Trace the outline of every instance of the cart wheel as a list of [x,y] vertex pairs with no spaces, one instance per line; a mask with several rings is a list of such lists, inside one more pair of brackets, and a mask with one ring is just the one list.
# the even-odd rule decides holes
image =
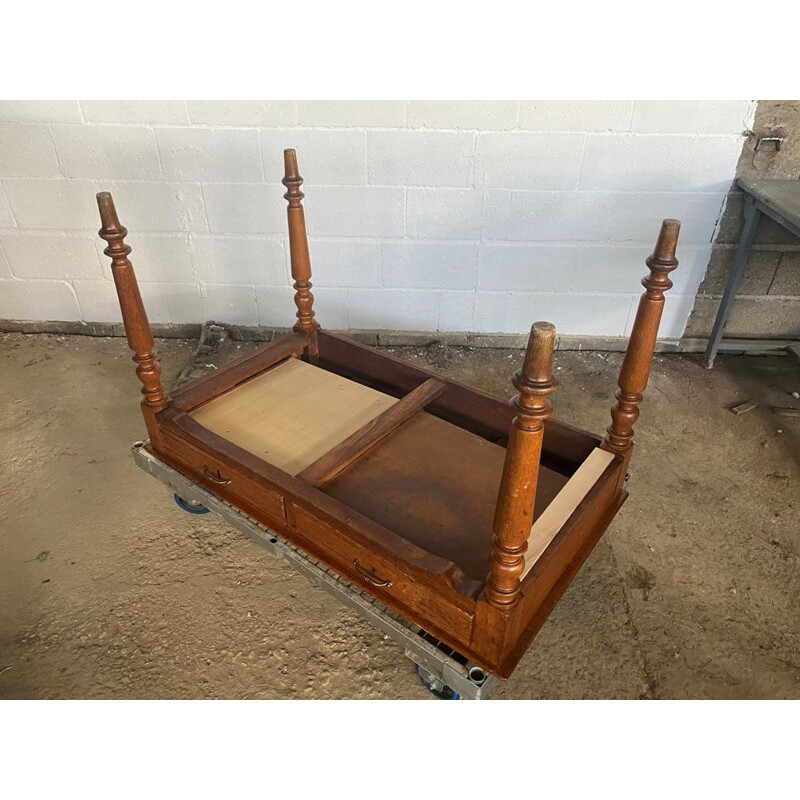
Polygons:
[[442,700],[460,700],[460,695],[444,683],[429,671],[418,664],[415,664],[415,672],[418,676],[423,686],[436,698]]
[[195,501],[189,501],[185,500],[176,493],[174,495],[174,499],[177,505],[183,510],[192,514],[199,515],[209,513],[210,510]]

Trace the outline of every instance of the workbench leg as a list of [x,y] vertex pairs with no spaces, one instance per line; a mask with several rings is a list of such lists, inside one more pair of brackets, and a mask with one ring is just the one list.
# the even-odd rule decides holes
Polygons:
[[745,201],[744,212],[745,221],[742,235],[714,324],[704,357],[705,367],[711,370],[743,275],[744,270],[762,213],[756,206],[755,200],[747,194]]

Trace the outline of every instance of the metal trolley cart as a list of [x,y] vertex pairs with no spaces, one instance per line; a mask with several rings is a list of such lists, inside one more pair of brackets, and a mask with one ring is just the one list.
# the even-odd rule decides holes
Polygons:
[[303,575],[316,587],[324,589],[403,647],[423,685],[438,699],[486,699],[498,682],[497,678],[379,602],[283,539],[276,533],[184,476],[157,458],[148,448],[148,442],[138,441],[131,446],[136,465],[162,482],[174,492],[176,503],[184,510],[197,515],[213,511],[229,524]]

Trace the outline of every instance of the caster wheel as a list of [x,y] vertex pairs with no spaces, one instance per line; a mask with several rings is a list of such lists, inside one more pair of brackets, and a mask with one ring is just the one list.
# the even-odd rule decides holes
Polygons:
[[183,510],[192,514],[199,515],[209,513],[210,510],[195,501],[188,501],[183,499],[176,493],[174,496],[175,503]]
[[418,676],[423,686],[436,698],[442,700],[459,700],[461,696],[426,669],[415,663],[415,672]]

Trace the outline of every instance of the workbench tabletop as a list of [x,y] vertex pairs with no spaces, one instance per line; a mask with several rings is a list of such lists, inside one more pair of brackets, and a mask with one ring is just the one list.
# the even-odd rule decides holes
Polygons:
[[737,186],[754,197],[766,206],[778,212],[795,225],[800,226],[800,180],[746,180],[738,179]]

